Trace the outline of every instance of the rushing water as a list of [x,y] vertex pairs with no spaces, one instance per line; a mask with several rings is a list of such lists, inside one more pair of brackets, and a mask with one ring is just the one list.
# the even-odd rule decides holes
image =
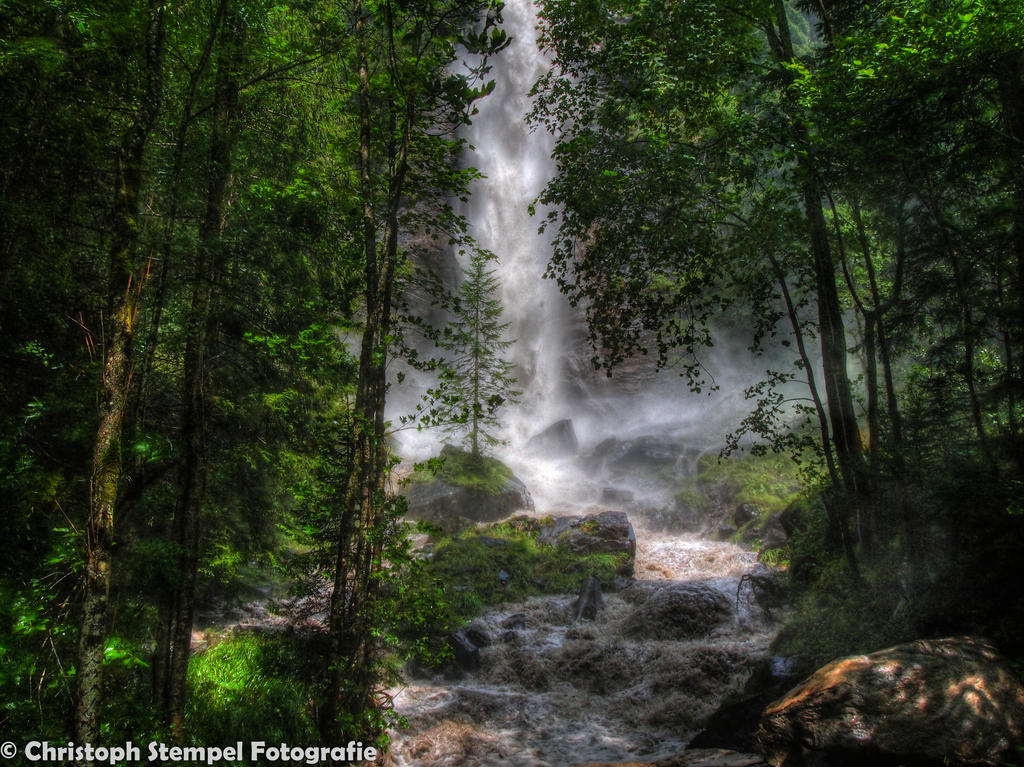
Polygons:
[[[741,576],[757,567],[752,554],[730,544],[682,538],[662,538],[653,543],[639,545],[636,583],[619,593],[605,595],[605,608],[594,621],[573,621],[572,596],[532,598],[525,603],[505,604],[489,610],[476,624],[494,638],[494,644],[482,650],[482,669],[457,682],[438,678],[417,680],[394,692],[397,712],[408,718],[410,729],[396,733],[392,756],[397,765],[513,765],[560,766],[594,761],[668,757],[680,753],[724,695],[741,688],[753,662],[765,656],[773,631],[771,620],[752,601],[745,585],[736,596]],[[651,640],[623,630],[643,593],[697,580],[721,592],[737,610],[704,637],[679,640]],[[511,632],[502,627],[517,613],[525,625]]]

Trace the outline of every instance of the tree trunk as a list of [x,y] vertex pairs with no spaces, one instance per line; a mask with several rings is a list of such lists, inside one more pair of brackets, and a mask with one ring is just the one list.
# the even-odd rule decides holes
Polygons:
[[100,394],[100,422],[94,446],[87,533],[87,545],[77,670],[77,696],[74,718],[74,737],[80,743],[98,742],[103,701],[103,659],[107,638],[109,593],[113,564],[115,506],[122,472],[121,437],[128,403],[138,302],[143,282],[138,263],[138,215],[144,155],[149,135],[161,105],[164,22],[162,3],[149,0],[145,41],[146,83],[144,95],[117,151],[114,170],[115,197],[112,209],[108,285],[108,334]]
[[209,325],[216,277],[220,270],[225,204],[231,173],[231,124],[237,101],[237,84],[232,75],[238,59],[240,21],[234,19],[226,26],[217,68],[209,158],[209,172],[206,207],[199,225],[199,238],[184,361],[183,390],[184,409],[182,422],[183,456],[180,499],[175,520],[175,539],[179,549],[178,574],[174,604],[167,700],[168,718],[175,741],[182,742],[195,593],[200,547],[201,514],[205,495],[207,467],[206,425],[207,381],[206,360],[209,342]]
[[388,462],[385,438],[386,370],[397,253],[399,218],[414,114],[412,104],[407,101],[397,141],[391,146],[388,159],[387,202],[383,233],[378,244],[371,144],[372,101],[366,35],[366,8],[358,1],[356,7],[358,102],[360,114],[360,190],[363,201],[364,293],[366,307],[353,424],[353,467],[340,515],[330,616],[330,672],[320,720],[322,742],[339,743],[347,737],[372,737],[372,732],[340,733],[340,717],[350,726],[366,727],[376,682],[376,661],[371,622],[377,591],[375,572],[381,565]]

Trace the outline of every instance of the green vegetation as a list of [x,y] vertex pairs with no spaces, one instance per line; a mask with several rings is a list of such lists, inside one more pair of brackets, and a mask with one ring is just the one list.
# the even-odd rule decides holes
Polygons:
[[506,481],[513,476],[511,470],[500,461],[490,456],[477,456],[447,445],[442,451],[440,456],[417,466],[415,471],[408,478],[409,482],[428,482],[437,479],[459,486],[478,490],[491,495],[497,494],[504,488]]
[[477,615],[483,607],[504,602],[521,601],[532,595],[573,593],[588,575],[594,575],[606,586],[610,585],[625,562],[625,554],[600,554],[578,555],[561,546],[554,547],[539,543],[537,539],[538,526],[534,520],[521,522],[513,521],[467,531],[457,537],[438,539],[434,544],[425,573],[445,585],[445,598],[450,602],[453,617],[460,622]]
[[293,637],[254,634],[228,637],[193,657],[189,669],[189,683],[192,693],[186,713],[191,741],[197,744],[222,743],[227,732],[233,740],[297,743],[314,742],[317,734],[313,691],[324,666],[318,656],[324,650],[306,638],[299,642]]
[[801,480],[799,464],[785,453],[766,453],[720,458],[711,454],[703,456],[698,463],[698,473],[688,479],[679,495],[680,499],[689,501],[696,497],[712,495],[729,504],[750,504],[756,507],[761,514],[774,514],[782,511],[796,500],[804,487]]

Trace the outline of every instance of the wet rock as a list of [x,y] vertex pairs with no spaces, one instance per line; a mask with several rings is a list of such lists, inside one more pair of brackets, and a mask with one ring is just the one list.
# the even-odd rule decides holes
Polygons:
[[605,553],[626,555],[623,565],[619,572],[620,575],[632,575],[635,563],[636,547],[636,537],[627,515],[623,512],[611,511],[602,511],[597,513],[579,516],[553,517],[540,531],[538,539],[540,543],[553,546],[566,546],[573,554],[582,555]]
[[731,525],[722,525],[718,527],[714,538],[719,541],[729,541],[738,531],[736,527]]
[[754,572],[745,574],[741,577],[737,587],[737,603],[744,596],[749,603],[755,603],[762,611],[766,618],[773,619],[773,611],[781,609],[789,600],[789,593],[782,581],[773,572],[765,570],[764,572]]
[[503,629],[514,630],[518,630],[526,628],[527,622],[527,618],[526,614],[521,612],[510,615],[502,621],[501,626]]
[[554,456],[572,456],[578,452],[578,440],[570,419],[562,419],[552,424],[539,433],[531,437],[525,445],[525,449],[530,453],[539,453]]
[[737,529],[743,525],[756,519],[758,515],[758,508],[755,504],[749,503],[741,503],[736,508],[733,514],[732,521]]
[[449,635],[449,644],[453,651],[455,665],[462,671],[473,672],[480,668],[481,663],[479,647],[472,642],[464,631],[456,631]]
[[484,625],[478,621],[473,621],[462,630],[466,638],[474,645],[479,648],[487,647],[491,645],[492,641],[489,633]]
[[986,641],[970,637],[957,637],[938,640],[921,640],[865,655],[847,657],[827,664],[764,711],[756,737],[759,748],[772,767],[797,767],[813,764],[839,765],[874,764],[997,765],[1004,763],[1024,742],[1024,689],[1006,660]]
[[808,671],[806,661],[793,657],[772,656],[754,665],[752,672],[740,693],[724,702],[704,723],[704,729],[690,741],[687,748],[722,748],[745,752],[756,751],[757,745],[754,740],[754,734],[759,724],[761,715],[767,705],[783,694]]
[[687,639],[707,635],[732,614],[730,603],[722,593],[710,587],[697,583],[675,583],[663,587],[653,592],[642,601],[627,618],[623,625],[623,632],[627,636],[669,640]]
[[788,539],[788,534],[777,516],[772,516],[767,519],[757,532],[757,536],[761,542],[761,551],[781,548],[785,544]]
[[[428,482],[411,484],[406,493],[407,510],[405,515],[412,520],[422,520],[440,528],[450,535],[478,523],[494,522],[523,509],[533,510],[534,503],[524,483],[516,477],[509,477],[499,492],[492,494],[480,489],[458,485],[439,479]],[[491,541],[496,542],[500,540],[492,537]]]
[[595,576],[589,575],[582,584],[577,599],[574,603],[573,608],[574,620],[594,620],[604,607],[601,583]]
[[592,465],[604,467],[611,471],[621,474],[633,472],[643,469],[653,470],[674,468],[679,460],[682,448],[676,442],[652,436],[644,436],[631,440],[607,439],[598,444],[587,461]]

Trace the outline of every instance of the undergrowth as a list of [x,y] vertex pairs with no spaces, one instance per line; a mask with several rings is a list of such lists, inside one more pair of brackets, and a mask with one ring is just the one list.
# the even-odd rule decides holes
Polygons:
[[318,736],[311,693],[318,687],[312,683],[319,660],[303,652],[303,646],[295,637],[243,635],[226,638],[206,651],[194,655],[189,666],[190,694],[186,714],[187,728],[194,743],[221,743],[229,733],[230,740],[302,743],[315,743]]

